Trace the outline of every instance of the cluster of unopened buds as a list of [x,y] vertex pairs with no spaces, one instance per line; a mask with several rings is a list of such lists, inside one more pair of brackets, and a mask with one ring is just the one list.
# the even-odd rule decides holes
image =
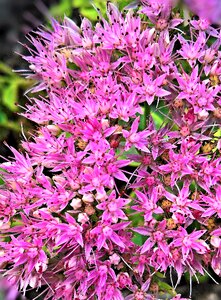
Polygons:
[[[163,293],[170,293],[172,299],[183,299],[175,290],[183,275],[189,272],[190,278],[213,273],[221,277],[221,138],[221,73],[220,30],[210,24],[207,19],[195,18],[185,23],[181,12],[168,1],[158,1],[145,0],[142,5],[120,12],[113,3],[107,2],[107,20],[100,13],[98,23],[93,27],[89,20],[83,19],[80,29],[72,20],[65,18],[62,24],[52,20],[52,30],[38,30],[30,39],[35,48],[29,48],[30,56],[23,57],[30,63],[31,77],[39,82],[31,91],[30,101],[23,115],[38,124],[37,130],[28,138],[24,135],[20,152],[9,146],[14,157],[1,164],[1,172],[4,183],[0,188],[0,214],[1,226],[0,257],[1,273],[24,294],[30,289],[36,290],[40,289],[44,299],[84,300],[88,299],[109,300],[144,300],[159,299]],[[164,277],[170,274],[177,281],[168,286]]]

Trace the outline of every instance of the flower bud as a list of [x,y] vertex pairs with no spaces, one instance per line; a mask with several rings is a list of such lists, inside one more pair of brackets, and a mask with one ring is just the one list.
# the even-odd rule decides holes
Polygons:
[[111,264],[118,265],[121,259],[120,256],[115,253],[109,257]]
[[50,132],[52,135],[57,136],[61,131],[61,129],[56,125],[48,125],[47,128]]
[[85,204],[89,204],[94,202],[94,196],[91,194],[84,194],[82,198],[82,200]]
[[88,222],[89,220],[88,215],[85,213],[79,213],[78,218],[79,219],[77,219],[79,223],[84,224]]
[[79,198],[76,198],[72,199],[72,200],[70,204],[73,208],[75,210],[79,209],[82,205],[82,200]]

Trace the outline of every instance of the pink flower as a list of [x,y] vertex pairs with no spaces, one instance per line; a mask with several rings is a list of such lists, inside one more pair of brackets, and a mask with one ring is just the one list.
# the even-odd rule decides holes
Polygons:
[[142,254],[148,251],[153,248],[153,247],[156,243],[160,248],[164,250],[164,252],[168,252],[168,246],[166,242],[166,237],[165,233],[166,229],[166,220],[159,222],[156,227],[157,228],[153,228],[155,227],[148,229],[144,227],[138,228],[140,227],[132,229],[134,230],[134,231],[146,236],[149,236],[141,248],[141,252],[140,253]]
[[83,247],[83,243],[82,232],[83,228],[79,225],[73,217],[67,213],[66,214],[66,218],[67,224],[65,223],[61,224],[57,224],[57,227],[60,232],[60,234],[55,237],[55,242],[57,246],[59,246],[66,243],[70,243],[70,245],[76,242]]
[[195,217],[193,214],[193,211],[198,211],[203,213],[204,209],[200,206],[200,203],[198,199],[195,199],[194,203],[189,197],[190,193],[189,186],[190,185],[189,181],[184,181],[182,189],[178,191],[178,195],[172,194],[166,191],[164,195],[167,199],[171,201],[171,206],[169,207],[169,211],[173,214],[173,218],[178,221],[177,216],[178,218],[178,214],[186,217],[183,219],[185,220],[185,218],[190,218],[194,221]]
[[97,246],[99,251],[102,247],[109,248],[107,243],[106,241],[108,240],[115,244],[121,248],[125,248],[125,245],[120,236],[114,231],[119,230],[126,228],[130,223],[131,222],[127,222],[111,225],[106,222],[104,222],[97,226],[93,229],[91,230],[91,234],[97,236]]
[[145,152],[149,152],[149,150],[147,147],[147,138],[151,133],[150,131],[146,130],[140,132],[136,132],[138,131],[139,121],[139,117],[134,120],[130,131],[124,130],[122,132],[123,136],[126,140],[125,146],[125,150],[127,150],[134,146],[139,149],[144,151]]
[[138,286],[134,286],[130,289],[133,291],[133,294],[126,296],[125,300],[134,300],[132,299],[141,300],[153,300],[153,298],[149,293],[149,296],[146,292],[148,291],[150,284],[150,280],[149,278],[146,282],[142,283],[141,288],[136,287]]
[[159,97],[161,98],[170,95],[170,92],[162,88],[163,83],[166,77],[166,75],[162,75],[153,80],[152,76],[148,75],[145,73],[144,72],[143,78],[144,86],[136,88],[137,93],[141,95],[141,102],[146,101],[150,106],[153,102],[155,97]]
[[213,257],[212,260],[211,265],[215,273],[219,276],[221,275],[221,240],[221,230],[220,228],[211,232],[211,242],[212,246],[216,248],[217,250],[217,251]]
[[192,233],[188,234],[186,230],[182,227],[180,227],[178,231],[175,233],[174,240],[170,245],[172,247],[179,247],[182,252],[182,258],[185,262],[188,256],[193,257],[194,251],[199,254],[203,254],[207,252],[209,250],[209,246],[206,243],[206,242],[201,239],[198,239],[207,231],[203,230],[193,231]]
[[203,199],[206,204],[207,208],[205,212],[203,213],[202,217],[210,217],[217,214],[220,219],[221,217],[221,187],[219,186],[215,189],[216,193],[216,194],[215,198],[214,195],[208,196],[203,196]]
[[197,59],[199,59],[201,52],[204,47],[206,42],[205,38],[205,34],[202,32],[200,32],[198,36],[196,41],[189,41],[189,42],[180,35],[179,38],[179,40],[181,44],[181,50],[178,50],[178,53],[185,59],[186,59],[192,68],[195,67]]
[[128,218],[122,209],[123,209],[125,205],[127,205],[130,201],[129,199],[119,198],[116,197],[116,194],[114,190],[109,196],[107,200],[97,205],[97,208],[104,211],[102,215],[102,219],[104,223],[104,221],[109,221],[113,223],[117,223],[118,219],[127,220],[128,220]]
[[146,195],[139,191],[136,191],[136,194],[138,198],[138,205],[136,206],[131,207],[136,210],[144,213],[144,220],[147,222],[152,220],[154,212],[156,214],[161,214],[163,213],[163,209],[157,205],[158,199],[159,201],[157,190],[156,188],[153,188],[149,197],[146,196]]
[[171,173],[171,184],[173,187],[178,178],[182,178],[183,176],[193,174],[193,170],[194,171],[191,165],[191,160],[185,155],[181,154],[177,154],[171,150],[169,152],[169,161],[167,164],[159,166],[160,171],[161,171],[166,174]]

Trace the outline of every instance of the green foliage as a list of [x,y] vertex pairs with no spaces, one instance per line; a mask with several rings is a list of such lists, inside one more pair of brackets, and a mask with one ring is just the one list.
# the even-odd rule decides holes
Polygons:
[[132,239],[133,242],[137,245],[142,246],[143,244],[143,236],[142,235],[138,233],[134,233],[134,235]]
[[[100,10],[103,15],[105,15],[106,7],[106,2],[108,1],[102,0],[61,0],[58,4],[54,5],[50,10],[52,15],[56,17],[62,17],[66,15],[70,17],[72,16],[73,9],[78,9],[81,16],[86,17],[92,21],[96,21],[98,14],[94,7],[94,6]],[[121,9],[127,5],[132,1],[130,0],[113,0],[112,2],[118,5],[120,9]]]
[[94,8],[92,4],[92,3],[98,8],[99,8],[102,14],[105,14],[106,8],[106,2],[103,0],[95,0],[92,2],[91,2],[88,0],[73,0],[72,2],[74,7],[78,8],[81,15],[88,18],[92,21],[95,21],[97,18],[98,13],[97,12]]
[[149,116],[150,112],[150,107],[147,103],[146,101],[144,104],[143,111],[144,112],[140,115],[140,119],[139,130],[141,130],[141,131],[145,129],[147,125],[147,120]]
[[52,6],[50,10],[51,15],[56,18],[60,17],[64,17],[62,16],[66,15],[70,17],[72,15],[72,11],[74,7],[73,2],[76,0],[59,0],[61,1],[57,4]]
[[161,116],[159,112],[154,111],[150,113],[154,121],[154,123],[156,127],[157,130],[161,127],[164,121],[163,117]]
[[27,80],[21,77],[12,71],[10,67],[0,61],[0,140],[2,140],[7,136],[9,129],[16,132],[20,132],[20,126],[17,118],[15,117],[18,110],[16,103],[19,102],[20,94],[24,93],[25,90],[29,87],[31,83]]
[[158,284],[161,292],[162,290],[164,295],[166,291],[169,295],[174,296],[176,295],[176,292],[175,291],[170,285],[163,281],[158,281]]
[[[201,284],[205,283],[209,281],[209,275],[207,274],[202,275],[199,273],[198,273],[194,276],[192,276],[192,281],[195,283],[201,283]],[[190,281],[190,275],[188,271],[187,273],[185,273],[184,277],[185,275],[185,278],[186,282],[189,283]]]
[[0,63],[0,72],[2,75],[0,78],[0,90],[1,104],[11,111],[14,112],[18,109],[17,108],[15,104],[15,100],[17,99],[18,90],[20,83],[21,78],[14,74],[11,70],[6,64],[2,63]]

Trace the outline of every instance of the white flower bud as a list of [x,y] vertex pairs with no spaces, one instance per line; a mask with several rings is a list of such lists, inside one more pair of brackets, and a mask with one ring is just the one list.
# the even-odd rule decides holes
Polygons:
[[109,257],[111,264],[118,265],[121,259],[120,256],[115,253]]
[[50,132],[52,135],[56,136],[61,132],[60,128],[56,125],[48,125],[47,128]]
[[86,213],[79,213],[78,218],[79,219],[77,219],[79,223],[84,224],[89,221],[89,219]]
[[94,201],[94,196],[91,194],[84,194],[82,200],[85,204],[93,203]]
[[70,204],[73,208],[75,210],[79,209],[82,205],[82,202],[80,198],[74,198],[71,202]]
[[201,120],[205,120],[208,116],[209,115],[208,111],[206,111],[205,109],[203,110],[202,111],[198,113],[198,118]]

